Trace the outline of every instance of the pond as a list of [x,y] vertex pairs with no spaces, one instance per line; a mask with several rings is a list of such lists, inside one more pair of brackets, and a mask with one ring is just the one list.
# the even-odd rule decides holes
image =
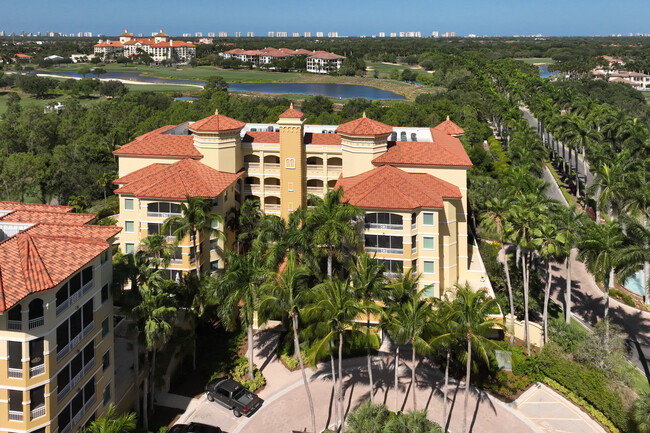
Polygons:
[[[248,92],[274,94],[291,94],[320,95],[332,98],[347,99],[360,97],[370,100],[405,100],[404,96],[388,91],[368,86],[328,83],[229,83],[229,90],[236,92]],[[204,81],[194,80],[180,80],[168,79],[145,76],[135,72],[122,72],[112,71],[101,75],[101,79],[119,79],[161,84],[182,84],[203,85]],[[73,72],[66,72],[35,70],[34,73],[55,75],[82,78],[80,74]],[[93,74],[86,74],[87,78],[97,78]]]
[[539,66],[539,74],[541,78],[548,78],[558,73],[557,72],[557,71],[550,72],[548,69],[548,66],[544,65],[545,66]]

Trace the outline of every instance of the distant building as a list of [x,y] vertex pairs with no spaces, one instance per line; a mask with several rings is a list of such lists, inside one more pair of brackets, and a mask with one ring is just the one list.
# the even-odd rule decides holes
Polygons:
[[437,31],[433,31],[432,33],[432,37],[434,38],[438,38],[439,36],[439,32]]
[[118,41],[106,40],[100,40],[98,44],[94,45],[94,51],[95,55],[105,60],[111,57],[126,56],[128,57],[136,55],[141,51],[146,52],[155,62],[159,63],[165,60],[171,60],[176,59],[181,62],[187,62],[196,56],[196,48],[194,44],[188,42],[173,40],[161,30],[151,38],[135,38],[134,35],[126,30],[121,34]]
[[195,37],[203,37],[203,33],[201,32],[195,32]]
[[286,38],[288,34],[287,32],[276,32],[276,37],[282,38]]
[[323,32],[316,32],[316,37],[323,37]]
[[214,38],[215,36],[215,32],[208,32],[208,37]]
[[5,36],[5,32],[6,31],[2,30],[0,32],[0,37],[4,37]]
[[235,37],[239,38],[243,35],[242,34],[241,32],[235,32]]
[[213,38],[209,37],[199,38],[199,44],[213,44],[214,41]]
[[184,33],[183,32],[182,37],[186,37],[187,38],[191,37],[191,33]]
[[254,37],[254,32],[247,32],[247,37]]
[[457,37],[456,36],[456,32],[446,32],[442,34],[442,37],[447,38]]
[[268,32],[267,35],[269,37],[275,37],[275,32]]
[[219,37],[228,37],[228,33],[226,32],[219,32]]
[[227,51],[219,54],[226,59],[236,58],[244,62],[252,63],[256,67],[263,65],[270,64],[274,61],[286,59],[298,55],[303,55],[307,56],[307,71],[315,73],[326,73],[337,70],[340,68],[345,57],[332,53],[324,51],[311,51],[303,49],[293,50],[282,48],[279,49],[268,47],[261,50],[245,50],[238,48]]
[[332,38],[336,38],[340,36],[339,35],[338,32],[328,32],[328,37]]
[[292,37],[300,37],[300,33],[298,32],[293,32],[292,35]]
[[379,37],[383,38],[386,35],[385,32],[379,32]]
[[307,38],[312,36],[311,32],[304,32],[304,37],[306,37]]
[[390,35],[390,37],[397,37],[397,33],[395,32],[391,32]]

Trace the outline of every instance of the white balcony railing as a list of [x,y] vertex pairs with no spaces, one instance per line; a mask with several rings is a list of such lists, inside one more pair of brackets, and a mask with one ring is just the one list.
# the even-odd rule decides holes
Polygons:
[[23,372],[22,368],[9,368],[8,371],[8,377],[11,378],[21,379],[23,376]]
[[307,188],[307,192],[311,194],[318,194],[323,193],[323,187],[321,186],[308,186]]
[[416,230],[417,228],[417,223],[412,223],[411,228],[412,230]]
[[324,166],[322,165],[307,165],[307,172],[310,173],[319,173],[323,172]]
[[279,212],[281,207],[280,204],[265,204],[264,207],[265,211],[277,211]]
[[75,347],[88,335],[89,335],[93,328],[93,324],[91,321],[83,330],[83,331],[78,334],[65,346],[61,350],[57,349],[57,361],[59,361],[71,351]]
[[267,193],[279,193],[280,191],[280,185],[274,185],[270,184],[268,185],[264,185],[264,191]]
[[22,325],[21,321],[17,320],[8,320],[8,329],[11,330],[21,330],[22,326]]
[[258,184],[245,184],[243,189],[244,193],[256,193],[260,191],[260,185]]
[[328,169],[327,167],[328,173],[341,173],[342,171],[342,166],[328,165]]
[[280,166],[280,164],[278,163],[265,163],[264,166],[264,170],[279,170]]
[[375,229],[390,230],[402,230],[403,226],[404,225],[398,224],[391,224],[369,223],[365,223],[365,228]]
[[168,218],[172,216],[180,216],[183,214],[179,213],[163,212],[159,212],[147,211],[147,216],[149,217],[164,218]]
[[83,295],[84,295],[90,291],[93,288],[94,284],[94,280],[91,280],[83,286],[81,291]]
[[39,318],[30,319],[29,322],[29,329],[33,329],[44,325],[44,317],[37,317]]
[[260,167],[260,163],[248,162],[245,163],[247,169],[250,170],[259,170]]
[[23,412],[21,411],[15,411],[9,410],[9,420],[12,421],[23,421]]
[[46,407],[47,406],[43,405],[38,407],[31,410],[30,413],[31,417],[31,420],[44,416],[46,413]]
[[30,377],[38,376],[39,375],[45,373],[45,363],[38,365],[30,368]]
[[370,247],[366,246],[365,249],[366,252],[371,252],[385,254],[403,254],[403,249],[391,248]]

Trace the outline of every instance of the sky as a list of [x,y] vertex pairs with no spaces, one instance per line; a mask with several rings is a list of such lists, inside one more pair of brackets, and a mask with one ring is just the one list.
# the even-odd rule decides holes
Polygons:
[[281,1],[261,0],[192,0],[186,1],[152,0],[0,0],[0,29],[8,33],[57,31],[64,33],[91,32],[95,34],[118,35],[127,27],[132,33],[148,35],[161,29],[173,36],[185,33],[225,31],[232,35],[237,31],[244,33],[251,31],[257,36],[266,36],[268,31],[305,32],[337,32],[341,35],[356,36],[405,31],[420,31],[426,37],[434,31],[454,31],[459,35],[473,34],[495,36],[542,34],[552,36],[566,36],[650,33],[650,11],[647,0],[630,0],[622,4],[616,0],[411,0],[407,1],[391,0],[285,0]]

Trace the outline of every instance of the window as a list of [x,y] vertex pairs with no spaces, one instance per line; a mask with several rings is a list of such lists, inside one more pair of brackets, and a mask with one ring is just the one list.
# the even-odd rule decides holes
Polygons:
[[402,228],[403,221],[403,217],[401,215],[389,213],[368,213],[365,217],[365,222],[366,228],[398,229]]
[[104,388],[103,397],[103,404],[104,406],[108,404],[110,402],[111,396],[110,383]]
[[107,316],[102,322],[102,338],[106,336],[109,332],[109,319]]
[[293,192],[294,189],[293,182],[288,182],[288,184],[287,188],[289,192]]
[[424,261],[423,264],[423,270],[425,274],[431,274],[435,273],[434,270],[434,262],[432,261]]
[[423,214],[423,225],[432,226],[434,225],[434,214],[432,213],[426,212],[424,213]]
[[400,260],[398,260],[376,259],[378,262],[383,264],[385,269],[385,272],[391,274],[398,274],[403,272],[403,262]]
[[391,236],[381,235],[365,234],[365,249],[369,252],[379,252],[393,254],[401,254],[403,251],[403,240],[401,236]]
[[411,265],[412,271],[412,275],[417,275],[417,259],[413,259],[415,260],[412,260]]
[[293,158],[286,158],[285,161],[285,168],[290,169],[295,169],[295,159]]
[[134,254],[135,250],[134,247],[134,243],[125,243],[125,254]]
[[173,234],[175,230],[171,226],[171,224],[168,228],[166,232],[162,232],[162,224],[160,223],[148,223],[147,227],[148,231],[148,235],[163,235],[167,237],[171,237],[175,236]]
[[134,231],[134,222],[132,221],[125,221],[125,233],[133,233]]
[[434,238],[432,237],[423,237],[423,248],[427,250],[433,250],[434,248]]
[[411,238],[411,244],[412,252],[415,252],[417,249],[417,235],[413,235]]
[[107,284],[103,286],[101,290],[101,303],[103,303],[108,300],[109,296],[109,288],[108,284]]
[[101,253],[100,260],[101,264],[102,264],[108,261],[109,257],[109,251],[108,249]]
[[181,215],[181,207],[179,204],[163,202],[156,202],[147,204],[147,210],[148,216],[161,217],[167,217],[171,215]]
[[110,350],[109,350],[103,355],[102,360],[102,371],[106,371],[106,370],[110,365]]
[[291,212],[294,210],[293,203],[294,202],[288,202],[288,211]]
[[215,260],[210,262],[210,272],[213,273],[218,271],[219,269],[219,260]]
[[407,141],[407,133],[404,131],[403,130],[400,134],[400,141]]
[[132,211],[134,208],[134,200],[131,198],[125,198],[124,201],[124,210]]

